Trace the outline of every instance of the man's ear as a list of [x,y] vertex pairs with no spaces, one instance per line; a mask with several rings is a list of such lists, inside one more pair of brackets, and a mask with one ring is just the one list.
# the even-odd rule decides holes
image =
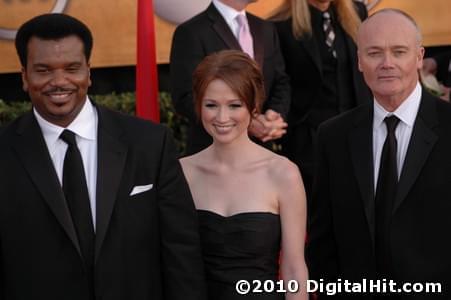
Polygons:
[[26,92],[28,91],[28,81],[26,72],[26,68],[24,67],[21,68],[22,85],[23,90]]
[[362,71],[360,60],[360,56],[359,51],[357,51],[357,55],[358,65],[358,69],[361,73]]
[[418,55],[417,60],[418,58],[418,63],[417,67],[420,71],[423,67],[423,62],[425,50],[424,47],[420,47],[418,51]]

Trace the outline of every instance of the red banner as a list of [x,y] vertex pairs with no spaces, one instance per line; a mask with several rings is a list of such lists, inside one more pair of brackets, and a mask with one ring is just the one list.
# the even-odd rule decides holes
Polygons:
[[158,80],[156,58],[154,22],[153,5],[152,0],[138,0],[137,27],[137,53],[136,76],[136,113],[139,117],[156,122],[160,120],[159,111]]

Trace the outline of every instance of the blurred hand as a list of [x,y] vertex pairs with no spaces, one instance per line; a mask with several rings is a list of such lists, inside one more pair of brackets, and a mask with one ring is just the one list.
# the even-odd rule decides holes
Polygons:
[[266,120],[269,121],[274,121],[278,119],[282,119],[280,114],[277,112],[271,109],[268,109],[265,113],[264,115]]
[[249,133],[253,136],[261,140],[269,133],[269,131],[265,125],[267,125],[266,121],[263,115],[259,114],[261,115],[257,115],[252,118],[251,123],[249,127]]
[[281,116],[280,114],[270,109],[268,109],[265,113],[265,118],[266,120],[269,124],[270,130],[266,137],[263,139],[263,143],[267,141],[281,138],[286,132],[286,129],[288,125]]
[[262,142],[266,142],[272,140],[277,139],[283,136],[286,132],[287,123],[283,119],[280,114],[274,111],[269,109],[263,114],[258,115],[254,117],[249,128],[249,132],[254,136],[261,140]]

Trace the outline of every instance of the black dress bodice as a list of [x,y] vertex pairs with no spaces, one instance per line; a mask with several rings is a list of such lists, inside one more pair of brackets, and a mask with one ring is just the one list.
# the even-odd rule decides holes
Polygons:
[[262,281],[269,280],[278,281],[279,258],[281,235],[280,215],[264,212],[245,212],[226,217],[208,210],[198,210],[199,216],[201,241],[208,287],[209,300],[260,299],[275,300],[284,299],[284,295],[280,293],[250,293],[244,296],[237,293],[235,289],[236,282],[240,280],[248,280],[253,288],[252,280],[258,280]]

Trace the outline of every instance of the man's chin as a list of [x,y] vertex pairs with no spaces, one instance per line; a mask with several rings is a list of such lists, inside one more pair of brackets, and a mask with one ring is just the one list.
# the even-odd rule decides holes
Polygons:
[[77,113],[72,106],[60,105],[62,106],[55,106],[50,109],[46,115],[47,116],[43,116],[46,120],[53,124],[57,125],[61,127],[66,127],[74,120],[77,115]]

